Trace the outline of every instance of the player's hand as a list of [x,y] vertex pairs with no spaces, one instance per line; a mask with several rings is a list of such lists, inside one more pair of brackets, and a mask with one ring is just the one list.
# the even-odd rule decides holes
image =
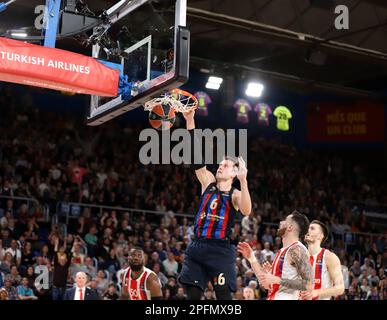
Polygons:
[[272,264],[269,262],[267,261],[263,263],[262,268],[263,266],[264,271],[269,272],[271,272],[272,268]]
[[237,247],[237,251],[243,255],[243,257],[250,261],[251,258],[253,257],[254,253],[252,249],[248,243],[246,242],[240,242]]
[[280,284],[280,278],[271,274],[272,273],[263,273],[258,276],[259,283],[265,288],[268,289],[271,285],[276,284]]
[[183,113],[183,115],[186,121],[190,121],[191,119],[191,122],[194,118],[195,113],[195,109],[190,110],[188,111]]
[[265,275],[267,274],[265,273],[260,273],[262,274],[258,274],[257,277],[258,281],[260,286],[267,290],[270,288],[270,284],[269,284]]
[[313,300],[313,299],[318,297],[318,293],[317,290],[310,290],[308,291],[304,291],[300,292],[300,299],[303,300]]
[[239,169],[238,167],[237,177],[241,182],[244,181],[246,181],[247,175],[247,171],[246,164],[242,157],[238,157]]

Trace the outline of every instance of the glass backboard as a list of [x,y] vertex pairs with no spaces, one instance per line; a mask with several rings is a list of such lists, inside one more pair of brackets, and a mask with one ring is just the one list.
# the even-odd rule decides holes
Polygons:
[[188,81],[189,67],[189,51],[190,35],[186,27],[186,20],[187,0],[134,0],[123,6],[122,0],[106,12],[112,26],[107,30],[102,26],[94,29],[93,38],[93,57],[105,63],[107,62],[119,69],[121,73],[127,76],[129,82],[141,82],[137,90],[132,91],[133,96],[129,100],[125,100],[120,96],[113,98],[95,96],[91,97],[90,111],[86,121],[88,125],[99,125],[137,107],[171,89],[179,87]]

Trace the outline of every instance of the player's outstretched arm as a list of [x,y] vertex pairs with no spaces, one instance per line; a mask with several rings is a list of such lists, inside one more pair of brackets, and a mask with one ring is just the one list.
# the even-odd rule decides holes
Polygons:
[[253,251],[249,244],[246,242],[240,242],[237,247],[238,252],[242,254],[249,262],[253,271],[257,277],[259,277],[264,273],[266,272],[257,260]]
[[252,204],[247,181],[247,170],[245,162],[242,157],[238,157],[239,165],[237,177],[239,179],[241,187],[241,191],[238,193],[236,201],[238,207],[240,211],[243,215],[250,215],[252,207]]
[[[206,168],[206,167],[203,160],[202,163],[198,164],[194,163],[195,173],[202,187],[202,194],[204,191],[210,183],[215,182],[216,180],[213,174],[209,171]],[[194,151],[194,145],[197,144],[197,140],[195,137],[194,128],[195,130],[195,122],[194,118],[195,110],[191,110],[189,111],[183,114],[183,115],[186,121],[186,127],[189,132],[190,132],[192,140],[191,139],[192,149],[192,154]],[[193,154],[192,155],[193,160],[195,158]]]
[[161,300],[162,298],[162,294],[161,285],[159,280],[156,275],[152,273],[153,274],[150,274],[147,280],[147,287],[149,291],[150,289],[151,295],[151,299],[154,300]]

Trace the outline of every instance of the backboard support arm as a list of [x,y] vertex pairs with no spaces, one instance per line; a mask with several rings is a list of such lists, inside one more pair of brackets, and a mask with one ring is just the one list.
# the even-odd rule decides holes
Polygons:
[[55,48],[59,21],[60,13],[61,0],[46,0],[46,7],[44,15],[45,28],[43,29],[44,41],[44,46],[49,47]]

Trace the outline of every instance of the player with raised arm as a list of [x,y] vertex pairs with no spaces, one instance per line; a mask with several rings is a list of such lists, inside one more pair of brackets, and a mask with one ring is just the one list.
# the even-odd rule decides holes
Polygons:
[[[244,160],[240,157],[236,159],[226,156],[219,166],[215,176],[208,170],[203,162],[194,164],[195,174],[201,184],[201,198],[194,225],[194,238],[186,250],[184,263],[180,274],[179,281],[186,286],[189,300],[199,300],[209,281],[213,283],[216,296],[218,300],[232,300],[231,293],[236,290],[236,250],[234,245],[230,243],[230,237],[238,210],[244,215],[250,215],[252,206],[247,181],[247,171]],[[183,114],[186,120],[186,124],[192,139],[192,145],[196,145],[194,109]],[[241,190],[235,189],[232,185],[235,178],[239,178]]]
[[128,259],[129,266],[123,274],[122,281],[121,300],[162,300],[161,282],[154,272],[144,266],[144,253],[142,249],[137,246],[130,251]]
[[318,220],[315,220],[310,223],[308,231],[305,238],[310,256],[310,260],[314,273],[314,287],[312,291],[302,292],[301,295],[301,299],[306,300],[329,300],[333,297],[341,295],[344,291],[344,282],[343,275],[339,258],[332,252],[320,246],[328,238],[328,229],[326,225]]
[[272,266],[265,264],[262,268],[258,263],[250,246],[246,242],[238,244],[238,250],[250,263],[260,283],[264,288],[269,289],[268,300],[298,300],[300,296],[300,291],[311,291],[313,287],[313,271],[309,261],[309,254],[307,249],[299,240],[307,233],[309,222],[306,216],[294,210],[293,213],[287,216],[285,220],[281,221],[278,231],[278,235],[282,238],[283,247],[277,253],[274,259]]

